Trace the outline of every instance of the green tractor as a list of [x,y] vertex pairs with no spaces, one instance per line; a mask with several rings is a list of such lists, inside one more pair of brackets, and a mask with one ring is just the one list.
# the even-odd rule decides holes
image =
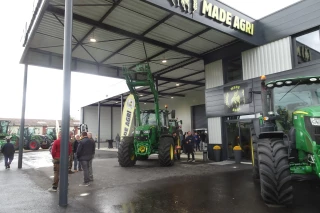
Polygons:
[[261,82],[262,117],[253,120],[253,124],[251,129],[253,174],[254,178],[260,179],[261,195],[266,204],[281,205],[288,205],[292,204],[293,198],[293,193],[292,180],[310,180],[310,178],[320,178],[320,77],[301,77],[274,81],[266,83],[264,75]]
[[[35,132],[35,128],[33,127],[25,127],[24,130],[24,149],[27,150],[37,150],[41,147],[45,148],[43,149],[48,149],[50,146],[50,141],[46,136],[42,135],[36,135]],[[17,138],[19,138],[20,134],[20,130],[19,128],[18,134]]]
[[10,136],[10,143],[14,144],[15,149],[17,150],[19,147],[19,138],[18,138],[14,135],[10,135],[9,130],[9,125],[10,121],[4,120],[0,120],[0,149],[6,142],[6,138]]
[[[158,96],[158,91],[156,90],[152,75],[148,64],[143,65],[138,65],[134,71],[130,71],[124,67],[124,74],[128,88],[133,95],[136,103],[135,107],[136,125],[132,136],[126,136],[122,138],[118,152],[118,159],[120,166],[125,167],[135,166],[136,160],[147,160],[151,154],[158,154],[159,162],[161,166],[170,166],[174,165],[175,156],[174,155],[176,142],[172,135],[173,133],[173,128],[169,128],[169,113],[173,119],[176,115],[174,109],[171,113],[166,109],[159,109]],[[154,109],[140,111],[139,99],[139,95],[135,88],[142,86],[149,87],[154,97]]]

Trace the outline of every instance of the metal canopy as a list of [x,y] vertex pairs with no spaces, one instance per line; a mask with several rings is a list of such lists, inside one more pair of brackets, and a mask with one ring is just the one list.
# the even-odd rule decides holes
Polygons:
[[[204,88],[204,68],[203,55],[239,41],[235,38],[168,11],[159,8],[139,0],[74,0],[73,21],[72,66],[72,71],[87,73],[111,77],[122,78],[122,65],[134,68],[136,64],[148,62],[155,77],[158,81],[160,98],[171,96],[184,96],[190,88],[182,87],[187,85],[197,90]],[[38,17],[34,22],[33,31],[26,35],[24,53],[21,59],[21,63],[52,68],[62,69],[63,44],[64,0],[43,0],[43,4],[35,12]],[[90,38],[94,38],[97,42],[91,42]],[[151,92],[141,89],[146,93]],[[168,61],[163,64],[163,60]],[[179,83],[179,88],[175,85]],[[142,101],[147,99],[147,95]]]

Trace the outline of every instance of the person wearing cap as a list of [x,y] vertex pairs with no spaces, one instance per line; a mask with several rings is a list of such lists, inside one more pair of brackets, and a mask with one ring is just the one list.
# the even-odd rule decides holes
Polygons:
[[8,169],[9,169],[14,157],[15,149],[13,144],[11,143],[10,142],[11,136],[7,136],[6,139],[7,143],[1,148],[1,152],[2,152],[5,158],[5,168]]

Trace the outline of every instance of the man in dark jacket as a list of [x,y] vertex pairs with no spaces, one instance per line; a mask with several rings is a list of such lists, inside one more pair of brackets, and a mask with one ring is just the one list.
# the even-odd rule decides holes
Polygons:
[[191,133],[190,131],[189,131],[187,136],[185,140],[186,149],[188,156],[188,162],[190,162],[191,161],[190,158],[190,154],[192,155],[192,162],[195,162],[194,153],[194,147],[195,141],[194,143],[194,138]]
[[2,152],[5,158],[5,165],[6,169],[10,168],[10,165],[14,157],[15,149],[13,144],[9,142],[11,137],[7,137],[6,139],[7,143],[3,145],[2,149],[1,147],[1,152]]
[[79,144],[78,146],[77,153],[77,157],[81,164],[82,168],[84,172],[84,180],[83,184],[80,184],[80,186],[89,186],[90,184],[89,167],[89,163],[92,159],[95,152],[95,145],[87,136],[87,132],[82,132],[82,139]]
[[73,144],[73,148],[74,162],[74,170],[75,172],[80,171],[82,171],[81,165],[77,158],[77,153],[76,155],[77,149],[80,141],[80,137],[81,136],[77,135],[75,136],[75,140]]

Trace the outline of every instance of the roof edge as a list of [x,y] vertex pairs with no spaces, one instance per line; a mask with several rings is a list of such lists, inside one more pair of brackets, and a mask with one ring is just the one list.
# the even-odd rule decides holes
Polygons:
[[46,10],[49,4],[50,0],[43,0],[39,10],[35,10],[35,13],[38,12],[35,19],[33,23],[31,23],[31,30],[29,31],[30,35],[28,35],[27,31],[25,36],[28,37],[25,39],[27,39],[25,43],[24,49],[21,56],[20,60],[20,64],[23,64],[25,60],[25,58],[30,47],[30,44],[39,26],[40,22],[41,21]]

